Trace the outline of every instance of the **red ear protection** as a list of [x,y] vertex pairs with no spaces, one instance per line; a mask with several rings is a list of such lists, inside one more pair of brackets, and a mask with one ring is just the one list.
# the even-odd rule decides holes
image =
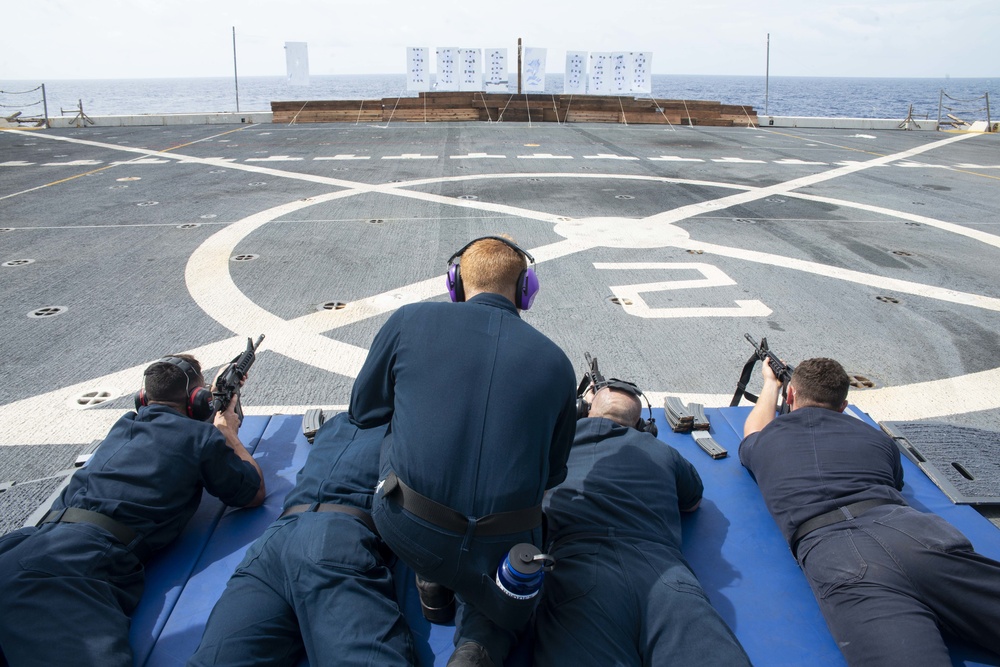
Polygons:
[[[188,416],[199,421],[207,421],[214,413],[212,406],[212,392],[200,385],[199,380],[199,375],[187,360],[177,357],[165,357],[154,363],[166,363],[176,366],[185,374],[186,382],[185,393],[187,397],[186,408]],[[133,396],[136,410],[149,404],[144,386]]]

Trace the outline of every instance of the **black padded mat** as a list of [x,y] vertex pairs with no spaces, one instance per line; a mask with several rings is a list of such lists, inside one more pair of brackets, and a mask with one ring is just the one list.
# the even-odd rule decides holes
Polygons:
[[964,504],[1000,504],[1000,432],[935,422],[883,422],[881,427],[895,439],[903,454],[920,467],[953,502]]

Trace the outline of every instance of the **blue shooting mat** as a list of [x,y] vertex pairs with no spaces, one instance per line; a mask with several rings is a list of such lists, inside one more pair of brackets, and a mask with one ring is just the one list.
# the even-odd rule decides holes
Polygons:
[[[764,505],[754,481],[738,461],[737,452],[748,407],[706,409],[713,437],[730,455],[714,461],[697,446],[690,435],[670,432],[662,408],[652,411],[661,429],[659,438],[675,447],[697,467],[705,485],[705,497],[698,511],[684,517],[684,552],[714,605],[739,638],[754,664],[765,667],[842,666],[846,664],[830,635],[806,581]],[[304,465],[310,446],[301,433],[301,416],[279,415],[269,417],[247,417],[240,433],[264,471],[268,494],[263,508],[227,510],[209,495],[180,538],[148,563],[146,591],[133,619],[131,635],[136,664],[157,667],[183,665],[199,644],[209,613],[248,547],[280,513],[284,497],[293,486],[296,472]],[[915,508],[940,514],[964,532],[981,553],[1000,561],[1000,531],[969,506],[955,506],[921,471],[904,457],[905,497]],[[411,626],[420,665],[444,666],[453,649],[454,626],[430,625],[422,616],[411,570],[401,565],[396,568],[398,601]],[[951,644],[954,666],[1000,665],[1000,659],[970,646]],[[528,648],[522,645],[507,662],[507,667],[527,667]]]
[[[147,664],[168,623],[184,590],[198,563],[207,543],[213,536],[226,508],[221,502],[206,493],[198,509],[184,530],[174,543],[154,556],[145,568],[145,587],[142,599],[132,617],[130,629],[130,642],[133,649],[135,666]],[[254,452],[266,430],[270,417],[246,416],[238,434],[248,450]],[[200,639],[200,632],[195,645]]]

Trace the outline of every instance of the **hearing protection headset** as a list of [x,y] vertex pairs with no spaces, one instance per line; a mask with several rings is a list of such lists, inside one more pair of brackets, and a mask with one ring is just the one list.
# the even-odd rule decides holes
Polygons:
[[[212,406],[213,394],[201,384],[201,377],[190,363],[181,358],[172,356],[160,359],[152,365],[163,363],[175,366],[184,373],[186,382],[185,389],[187,416],[199,421],[207,421],[214,413]],[[145,378],[149,371],[148,367],[144,373],[143,386],[134,396],[136,410],[143,406],[147,406],[149,401],[145,391]]]
[[590,405],[583,397],[591,387],[594,394],[605,388],[610,388],[625,392],[646,402],[649,417],[646,421],[640,417],[633,427],[640,432],[647,432],[655,437],[659,431],[652,416],[650,403],[647,398],[635,383],[621,380],[615,378],[607,379],[599,372],[596,358],[592,358],[588,352],[584,354],[589,367],[578,387],[577,398],[577,420],[589,416]]
[[446,285],[452,302],[465,302],[465,292],[460,269],[460,259],[464,252],[475,243],[487,239],[492,239],[500,241],[524,256],[531,263],[520,274],[517,280],[516,289],[515,304],[518,309],[526,311],[530,308],[539,289],[539,282],[534,269],[535,260],[530,254],[511,241],[499,236],[486,236],[475,239],[464,246],[450,257],[448,261],[449,266],[446,278]]

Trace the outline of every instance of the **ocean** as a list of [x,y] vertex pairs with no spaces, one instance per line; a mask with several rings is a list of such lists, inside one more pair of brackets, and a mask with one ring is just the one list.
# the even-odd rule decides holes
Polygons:
[[[652,96],[659,98],[715,101],[753,106],[760,115],[873,118],[905,118],[911,107],[914,118],[938,119],[939,103],[943,98],[942,114],[951,114],[967,120],[987,119],[987,92],[994,108],[990,110],[992,120],[1000,117],[1000,78],[870,78],[772,77],[765,83],[765,76],[652,75]],[[237,90],[233,77],[201,78],[104,80],[0,81],[0,113],[5,116],[20,110],[24,116],[41,115],[41,90],[26,92],[45,82],[49,116],[74,115],[80,100],[87,115],[126,115],[160,113],[237,112]],[[270,111],[270,101],[375,99],[417,96],[405,90],[405,74],[311,76],[309,86],[291,86],[283,76],[249,76],[239,78],[238,107],[241,112]],[[557,95],[563,91],[563,74],[549,74],[546,78],[546,91]]]

